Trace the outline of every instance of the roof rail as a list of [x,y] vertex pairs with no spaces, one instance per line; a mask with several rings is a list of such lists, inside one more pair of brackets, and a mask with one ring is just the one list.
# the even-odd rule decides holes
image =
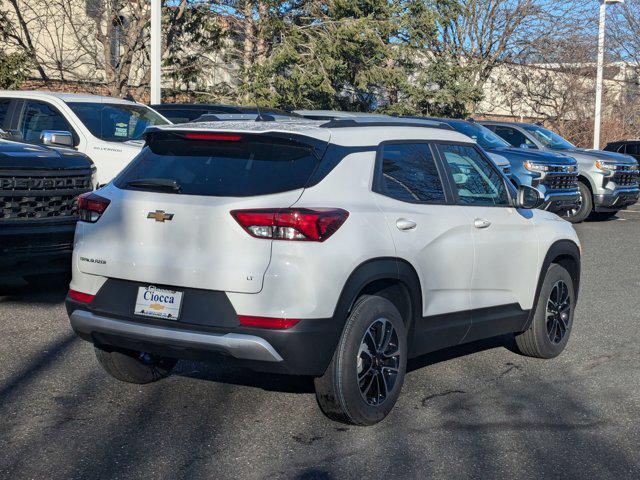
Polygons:
[[395,127],[399,126],[410,127],[414,127],[433,128],[447,130],[454,130],[452,127],[442,122],[438,122],[425,120],[421,120],[417,119],[413,121],[409,119],[398,119],[397,121],[389,120],[381,120],[378,118],[372,119],[374,120],[363,118],[351,118],[347,119],[333,119],[318,126],[321,128],[340,128],[363,127]]

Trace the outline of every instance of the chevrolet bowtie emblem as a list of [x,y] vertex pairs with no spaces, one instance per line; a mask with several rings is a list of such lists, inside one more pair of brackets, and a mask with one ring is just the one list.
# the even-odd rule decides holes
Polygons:
[[170,221],[173,219],[174,214],[166,213],[164,211],[160,210],[156,210],[155,212],[149,212],[147,216],[148,219],[153,219],[157,222],[161,222]]

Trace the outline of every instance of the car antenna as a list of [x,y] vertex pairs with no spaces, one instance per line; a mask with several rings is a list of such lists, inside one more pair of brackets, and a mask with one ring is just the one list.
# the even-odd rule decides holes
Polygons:
[[256,122],[262,121],[266,121],[265,120],[262,116],[262,114],[260,108],[259,103],[256,98],[256,106],[258,114],[256,118]]
[[258,101],[256,97],[255,101],[258,114],[255,121],[258,122],[266,122],[273,121],[276,119],[271,115],[263,115],[260,108]]

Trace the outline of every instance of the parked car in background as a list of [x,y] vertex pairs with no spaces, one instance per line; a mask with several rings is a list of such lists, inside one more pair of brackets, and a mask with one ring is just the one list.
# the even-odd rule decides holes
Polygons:
[[95,168],[88,156],[69,149],[56,149],[4,140],[0,140],[0,278],[22,276],[29,280],[38,278],[41,274],[68,272],[70,268],[74,234],[77,217],[76,199],[80,195],[93,189]]
[[[349,120],[360,123],[369,122],[392,122],[396,121],[401,123],[414,122],[419,124],[422,123],[426,126],[433,126],[438,125],[442,127],[447,127],[452,128],[438,118],[400,117],[362,112],[335,111],[331,110],[296,110],[295,113],[305,118],[315,120],[340,120],[344,121]],[[487,152],[489,156],[500,169],[509,177],[511,172],[511,166],[508,160],[499,154]]]
[[389,115],[364,112],[336,111],[337,110],[295,110],[292,112],[305,118],[315,120],[351,119],[362,118],[376,118],[382,120],[390,119]]
[[604,149],[605,151],[609,151],[624,154],[631,156],[636,159],[636,161],[640,162],[640,140],[622,140],[624,141],[619,141],[608,143]]
[[511,167],[511,178],[516,186],[528,185],[540,190],[544,197],[545,201],[541,208],[554,212],[570,220],[574,217],[566,215],[569,211],[577,206],[580,201],[580,193],[578,187],[578,167],[575,159],[560,153],[517,148],[513,146],[487,128],[477,122],[458,119],[438,119],[451,126],[456,130],[475,140],[484,150],[493,155],[499,155],[508,159]]
[[512,332],[522,354],[549,359],[562,353],[570,336],[578,294],[580,271],[580,243],[571,225],[546,211],[532,210],[544,201],[539,191],[524,185],[516,189],[472,139],[438,123],[394,121],[356,122],[350,120],[266,122],[213,122],[151,127],[145,135],[148,146],[109,186],[81,198],[71,285],[66,304],[72,327],[79,336],[93,343],[98,362],[113,378],[130,383],[149,383],[167,376],[179,358],[217,359],[219,353],[254,370],[315,377],[316,398],[323,411],[335,420],[367,426],[383,420],[396,403],[405,378],[407,359],[453,345]]
[[580,204],[568,213],[572,222],[579,222],[591,215],[601,218],[613,217],[619,211],[637,202],[640,192],[638,185],[638,164],[632,157],[617,153],[578,148],[554,132],[539,125],[513,122],[483,121],[481,123],[514,146],[535,151],[556,152],[564,153],[576,159],[578,163],[578,185],[581,195]]
[[196,103],[192,104],[182,103],[167,103],[151,105],[151,107],[175,124],[197,121],[249,120],[255,120],[260,116],[262,120],[280,120],[292,117],[297,117],[296,114],[277,109],[267,108],[259,108],[255,106],[239,106],[219,104],[208,104]]
[[139,153],[144,143],[141,137],[147,126],[169,124],[168,120],[145,105],[123,99],[92,95],[31,91],[0,91],[0,128],[10,133],[13,139],[29,143],[71,148],[88,155],[94,163],[97,169],[96,177],[99,184],[106,184]]

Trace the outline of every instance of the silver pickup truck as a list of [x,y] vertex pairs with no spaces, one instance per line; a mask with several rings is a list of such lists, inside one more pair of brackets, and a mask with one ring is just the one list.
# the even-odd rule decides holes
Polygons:
[[580,222],[590,215],[600,218],[608,218],[638,201],[640,191],[638,183],[638,163],[632,156],[598,150],[590,150],[578,148],[557,134],[539,125],[524,123],[489,121],[482,121],[481,123],[516,147],[550,151],[565,153],[576,159],[579,171],[579,187],[581,195],[581,202],[568,213],[573,223]]

